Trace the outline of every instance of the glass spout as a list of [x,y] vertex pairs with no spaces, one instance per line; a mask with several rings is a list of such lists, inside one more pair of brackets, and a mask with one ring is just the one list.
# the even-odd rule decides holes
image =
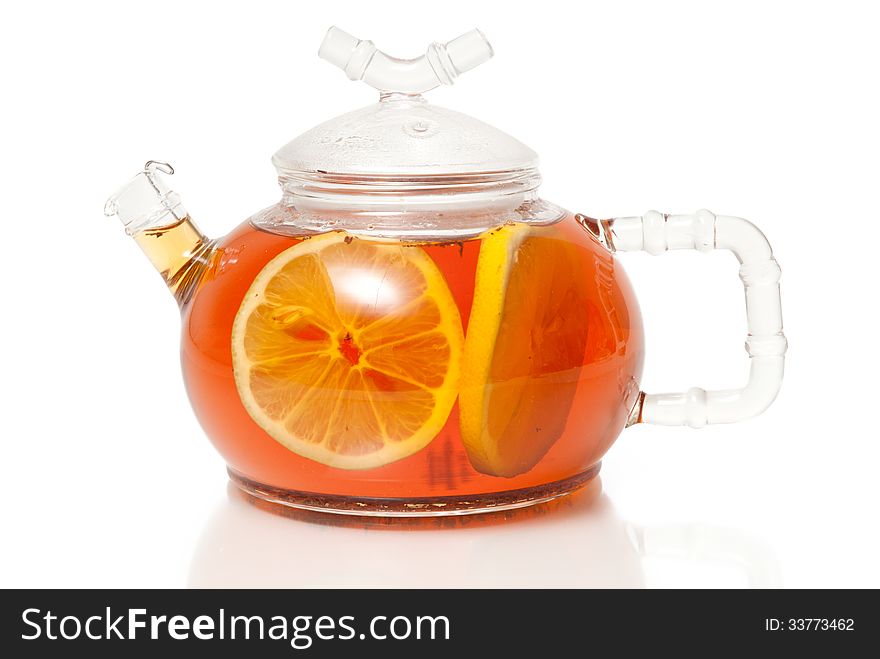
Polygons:
[[157,161],[148,161],[142,170],[105,203],[105,215],[119,217],[128,235],[132,236],[159,272],[181,306],[186,304],[210,264],[215,242],[206,238],[193,223],[181,202],[179,196],[168,187],[158,172],[173,174],[174,170],[169,164]]

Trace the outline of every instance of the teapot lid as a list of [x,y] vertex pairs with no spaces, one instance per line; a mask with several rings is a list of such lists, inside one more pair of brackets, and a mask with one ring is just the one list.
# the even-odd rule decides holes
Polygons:
[[467,115],[429,104],[420,94],[443,84],[451,85],[458,76],[491,58],[493,54],[490,44],[479,30],[473,30],[445,44],[433,43],[422,57],[410,60],[392,58],[376,48],[372,42],[358,39],[332,26],[319,49],[319,56],[342,68],[351,80],[362,80],[380,91],[380,102],[332,119],[309,130],[280,149],[273,157],[273,162],[282,177],[313,173],[384,179],[445,177],[449,175],[480,175],[506,172],[537,178],[537,154],[518,140],[487,124]]

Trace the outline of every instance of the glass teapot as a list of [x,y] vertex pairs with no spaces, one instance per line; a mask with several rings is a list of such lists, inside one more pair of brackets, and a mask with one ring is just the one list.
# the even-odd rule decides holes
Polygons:
[[[658,213],[602,220],[571,213],[538,197],[537,155],[519,141],[471,117],[428,104],[422,94],[491,58],[493,49],[477,29],[446,44],[432,44],[421,58],[406,61],[388,56],[371,44],[331,27],[318,55],[380,91],[380,102],[320,124],[280,149],[273,158],[283,195],[279,202],[255,214],[224,238],[210,240],[200,232],[161,175],[174,173],[168,164],[153,161],[106,203],[105,214],[117,216],[165,279],[182,312],[182,366],[187,390],[200,424],[226,460],[231,480],[253,496],[296,507],[359,515],[453,515],[513,508],[546,501],[583,487],[598,475],[600,460],[625,426],[640,423],[699,426],[742,420],[762,412],[775,398],[783,375],[784,340],[779,297],[780,269],[763,234],[748,221],[703,210],[683,216]],[[746,297],[750,375],[743,389],[648,395],[639,390],[644,348],[641,316],[631,285],[615,256],[618,251],[731,250],[739,261]]]

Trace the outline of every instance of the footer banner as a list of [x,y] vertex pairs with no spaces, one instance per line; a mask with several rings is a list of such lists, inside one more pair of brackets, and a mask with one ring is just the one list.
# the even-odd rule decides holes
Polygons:
[[8,590],[2,592],[0,647],[6,657],[59,656],[81,652],[87,657],[192,656],[193,652],[218,650],[221,644],[255,657],[338,656],[348,653],[375,652],[390,656],[449,656],[450,652],[477,652],[480,648],[522,656],[534,652],[589,652],[596,642],[627,653],[648,644],[684,655],[712,655],[716,650],[757,649],[847,651],[876,636],[879,616],[873,591],[652,591],[506,590],[186,590]]

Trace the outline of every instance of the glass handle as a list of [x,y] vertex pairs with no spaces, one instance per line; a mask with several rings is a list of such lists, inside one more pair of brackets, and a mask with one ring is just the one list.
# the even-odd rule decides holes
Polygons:
[[779,283],[781,272],[766,238],[756,226],[741,218],[714,214],[706,209],[687,215],[669,215],[651,211],[640,217],[623,217],[601,222],[605,243],[614,251],[645,251],[653,255],[676,249],[694,249],[705,253],[716,248],[732,251],[740,263],[739,275],[744,285],[748,331],[745,346],[750,358],[750,376],[745,386],[738,389],[709,391],[696,387],[682,393],[642,394],[630,421],[672,426],[686,425],[696,428],[709,424],[737,422],[758,415],[773,402],[781,386],[787,342],[783,333]]

